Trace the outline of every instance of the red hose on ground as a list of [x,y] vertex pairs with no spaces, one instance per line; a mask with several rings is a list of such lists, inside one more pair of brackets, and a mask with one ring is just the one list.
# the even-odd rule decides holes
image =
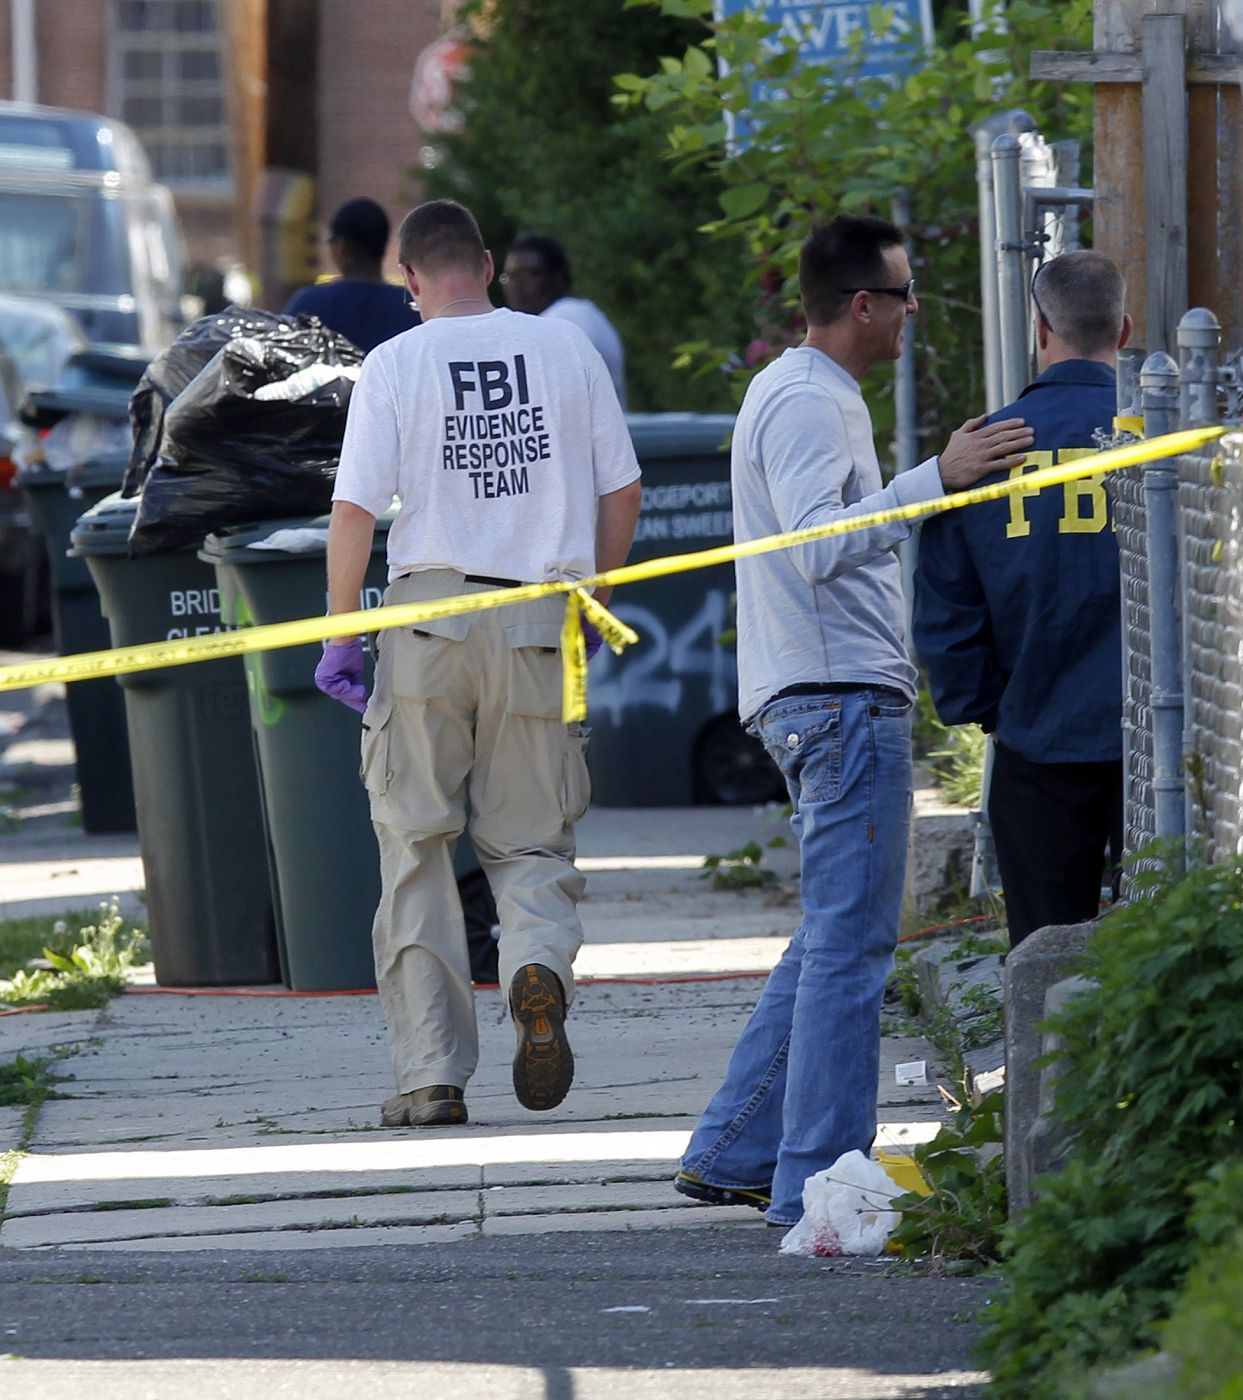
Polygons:
[[[334,997],[375,995],[375,988],[316,991],[298,991],[278,986],[203,987],[132,986],[125,989],[125,995],[156,995],[261,998],[295,997],[307,999]],[[651,977],[614,976],[610,977],[586,977],[576,980],[579,986],[606,985],[660,986],[720,982],[768,977],[768,969],[679,976]],[[913,942],[958,928],[1000,922],[995,915],[985,914],[930,926],[899,936],[898,943]],[[26,1006],[0,1009],[0,1017],[56,1009],[44,1003]],[[476,988],[497,989],[497,983],[475,983]]]

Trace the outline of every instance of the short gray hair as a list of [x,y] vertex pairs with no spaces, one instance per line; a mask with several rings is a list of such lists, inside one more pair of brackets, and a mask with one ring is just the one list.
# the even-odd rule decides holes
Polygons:
[[1065,253],[1039,268],[1032,284],[1033,303],[1049,328],[1073,350],[1085,356],[1092,356],[1115,348],[1121,335],[1124,314],[1125,282],[1118,268],[1110,258],[1097,251],[1081,250]]

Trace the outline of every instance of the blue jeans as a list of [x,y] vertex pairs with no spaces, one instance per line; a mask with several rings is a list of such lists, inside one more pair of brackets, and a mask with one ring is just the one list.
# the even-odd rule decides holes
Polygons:
[[771,1190],[770,1222],[791,1226],[801,1218],[803,1181],[851,1149],[869,1152],[876,1130],[881,1001],[893,959],[902,894],[912,793],[910,701],[895,691],[882,687],[794,696],[768,702],[752,725],[786,778],[794,808],[791,824],[800,844],[803,913],[794,936],[774,970],[733,1052],[723,1083],[700,1118],[682,1162],[683,1169],[716,1186]]

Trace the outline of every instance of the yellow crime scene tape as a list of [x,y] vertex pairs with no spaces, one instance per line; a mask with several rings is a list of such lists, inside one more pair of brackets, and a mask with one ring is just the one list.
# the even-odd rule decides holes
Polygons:
[[0,668],[0,693],[54,681],[71,682],[117,676],[319,642],[331,637],[366,633],[511,605],[560,593],[568,597],[562,634],[563,665],[563,714],[567,723],[586,718],[587,668],[582,622],[585,614],[616,653],[640,638],[591,596],[589,589],[616,586],[714,566],[882,525],[915,519],[1017,494],[1025,494],[1189,452],[1222,436],[1228,429],[1212,425],[1127,444],[998,482],[910,505],[861,514],[806,529],[622,566],[581,580],[549,582],[243,628],[232,631],[71,655]]

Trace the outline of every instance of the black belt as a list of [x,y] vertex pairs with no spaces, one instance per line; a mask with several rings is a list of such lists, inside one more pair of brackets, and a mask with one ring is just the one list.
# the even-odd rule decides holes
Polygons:
[[893,687],[879,684],[860,683],[803,682],[791,685],[780,690],[763,702],[767,705],[782,699],[794,697],[826,694],[848,694],[863,691],[877,691],[894,695],[904,700],[909,698],[902,692]]
[[469,574],[465,574],[463,578],[465,583],[479,584],[499,588],[516,588],[526,586],[520,581],[506,578]]

